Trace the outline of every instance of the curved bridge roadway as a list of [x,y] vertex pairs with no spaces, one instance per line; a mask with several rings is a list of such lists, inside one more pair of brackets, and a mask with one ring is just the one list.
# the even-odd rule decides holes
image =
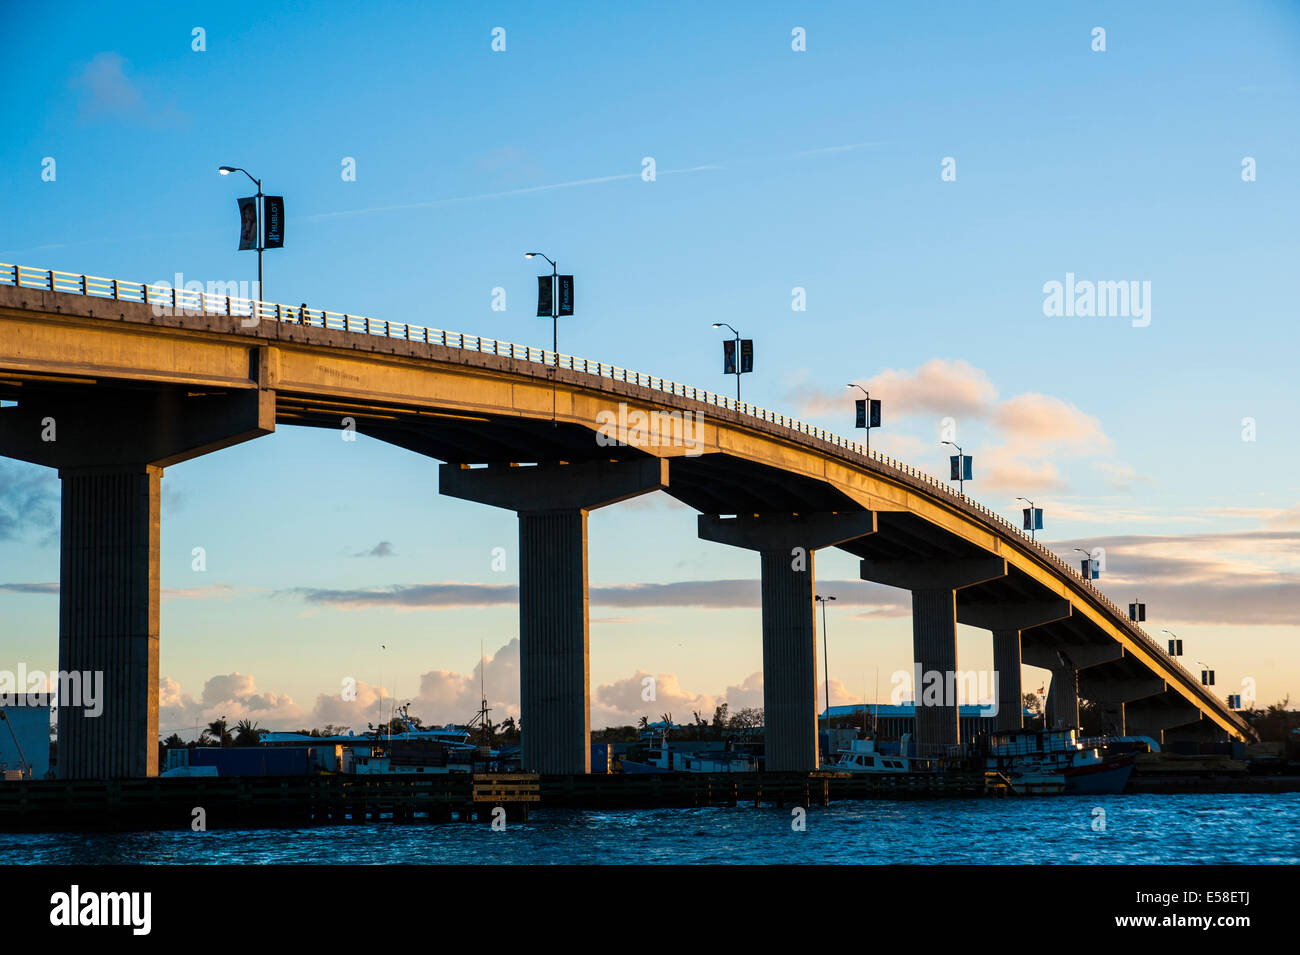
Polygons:
[[[440,461],[440,493],[519,512],[521,699],[525,768],[546,772],[590,771],[586,514],[592,509],[660,489],[699,511],[700,537],[756,551],[760,559],[768,768],[804,770],[817,767],[814,551],[833,545],[860,557],[862,578],[911,591],[916,666],[941,676],[958,671],[954,626],[959,622],[991,630],[999,688],[999,726],[1020,726],[1020,663],[1051,669],[1053,717],[1074,726],[1080,697],[1104,707],[1116,731],[1168,739],[1251,738],[1251,729],[1072,567],[993,512],[916,469],[796,420],[696,388],[571,356],[413,325],[0,264],[0,397],[18,404],[0,409],[0,455],[58,468],[62,479],[60,670],[105,672],[105,710],[94,720],[60,701],[60,772],[67,777],[142,776],[157,772],[159,489],[164,467],[274,431],[278,423],[338,429],[350,418],[358,431]],[[959,717],[951,695],[917,708],[917,743],[937,749],[960,742]]]

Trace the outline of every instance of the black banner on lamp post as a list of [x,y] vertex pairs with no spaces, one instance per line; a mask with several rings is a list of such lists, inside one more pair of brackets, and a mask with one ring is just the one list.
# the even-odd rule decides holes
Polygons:
[[574,280],[572,275],[558,275],[558,303],[557,315],[562,316],[572,316],[574,307]]
[[554,317],[554,300],[552,276],[538,276],[538,300],[537,317]]
[[263,248],[282,248],[284,244],[284,202],[282,196],[265,196],[263,201],[264,215],[264,235]]

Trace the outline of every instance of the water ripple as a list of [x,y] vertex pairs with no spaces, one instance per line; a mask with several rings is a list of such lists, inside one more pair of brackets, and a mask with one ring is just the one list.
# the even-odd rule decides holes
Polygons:
[[538,810],[528,820],[497,831],[478,823],[370,823],[319,828],[83,834],[0,834],[0,861],[5,863],[84,864],[384,864],[395,863],[485,864],[911,863],[932,864],[1300,864],[1300,794],[1230,795],[1151,795],[1025,799],[843,802],[807,810],[804,831],[793,830],[790,809],[744,807],[621,811]]

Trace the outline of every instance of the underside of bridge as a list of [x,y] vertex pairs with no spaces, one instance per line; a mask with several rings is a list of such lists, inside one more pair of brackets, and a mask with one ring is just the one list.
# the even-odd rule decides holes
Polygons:
[[[0,455],[58,468],[63,484],[59,649],[61,670],[104,672],[104,715],[95,720],[59,702],[59,772],[66,777],[144,776],[157,772],[159,490],[165,467],[292,425],[358,432],[441,462],[440,493],[514,511],[519,515],[521,700],[525,767],[545,772],[585,772],[589,767],[587,516],[591,510],[660,489],[700,513],[699,537],[756,552],[762,583],[762,638],[769,768],[799,770],[816,768],[815,551],[834,546],[859,557],[863,579],[911,592],[914,658],[922,673],[957,671],[956,624],[989,629],[993,640],[1000,728],[1021,726],[1021,664],[1051,670],[1050,720],[1078,726],[1080,699],[1098,707],[1113,730],[1163,740],[1246,733],[1177,668],[1132,640],[1070,581],[1063,582],[1022,557],[1026,544],[971,528],[959,505],[906,485],[903,476],[862,478],[866,464],[838,461],[836,449],[736,413],[608,379],[485,355],[461,356],[444,347],[430,360],[412,343],[384,342],[391,356],[375,355],[375,337],[308,327],[234,330],[225,316],[190,331],[184,318],[158,321],[140,306],[108,302],[129,324],[87,317],[80,296],[43,293],[41,310],[0,287],[0,323],[14,323],[14,333],[0,336],[0,397],[18,406],[0,408]],[[702,454],[687,454],[682,446],[632,446],[600,439],[593,414],[622,402],[704,416],[713,430]],[[917,686],[917,743],[939,749],[961,742],[955,698],[928,699]],[[151,372],[125,371],[120,333],[157,362]],[[377,383],[365,388],[360,371],[374,367]],[[82,317],[65,329],[63,310]],[[75,362],[58,356],[80,348]]]

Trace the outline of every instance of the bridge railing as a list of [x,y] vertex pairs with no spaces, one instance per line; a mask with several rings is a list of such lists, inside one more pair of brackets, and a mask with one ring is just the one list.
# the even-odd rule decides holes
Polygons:
[[[147,284],[89,275],[0,263],[0,284],[146,304],[175,313],[229,316],[250,327],[268,321],[381,336],[500,356],[591,374],[702,402],[798,432],[860,457],[879,470],[916,481],[938,496],[998,527],[1002,532],[1015,534],[1023,547],[1060,572],[1074,577],[1094,601],[1108,610],[1134,639],[1143,644],[1168,666],[1180,671],[1191,685],[1200,688],[1199,679],[1127,617],[1126,613],[1078,570],[1005,517],[951,487],[937,477],[829,431],[788,416],[700,388],[616,366],[549,350],[439,329],[320,309],[214,294],[162,284]],[[1212,698],[1202,687],[1202,695]]]

